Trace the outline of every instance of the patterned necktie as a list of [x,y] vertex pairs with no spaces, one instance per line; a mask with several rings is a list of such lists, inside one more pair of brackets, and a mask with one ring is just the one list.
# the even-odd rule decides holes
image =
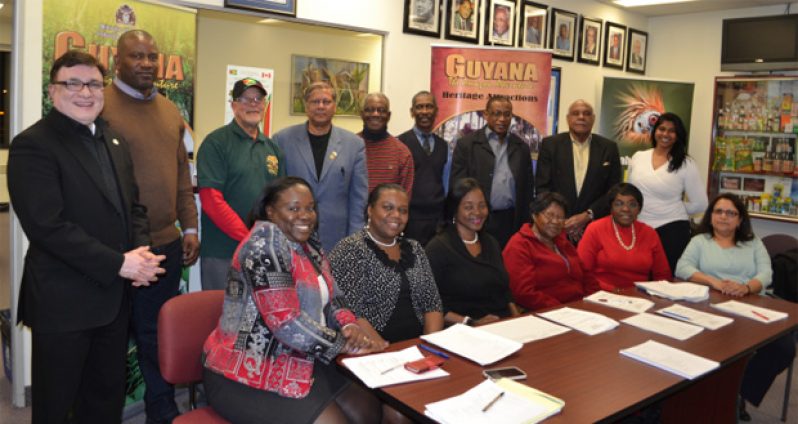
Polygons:
[[422,137],[423,141],[422,142],[422,146],[427,155],[431,155],[431,142],[430,137],[431,139],[431,134],[423,134]]

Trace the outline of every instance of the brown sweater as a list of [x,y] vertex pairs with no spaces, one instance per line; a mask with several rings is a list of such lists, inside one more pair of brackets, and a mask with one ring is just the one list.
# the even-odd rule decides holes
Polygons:
[[111,83],[104,91],[105,105],[101,116],[109,123],[111,127],[125,138],[130,146],[136,180],[139,188],[140,202],[146,206],[149,220],[153,246],[161,246],[180,238],[180,233],[175,224],[178,219],[182,229],[198,228],[197,213],[190,176],[188,160],[183,140],[184,121],[177,107],[170,101],[159,94],[152,100],[138,100],[127,95]]

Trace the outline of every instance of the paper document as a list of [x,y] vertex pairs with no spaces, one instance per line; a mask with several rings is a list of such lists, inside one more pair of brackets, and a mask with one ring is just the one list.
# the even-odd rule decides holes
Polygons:
[[357,357],[343,358],[342,363],[369,388],[375,388],[408,382],[432,379],[448,376],[447,372],[439,368],[419,374],[408,371],[404,367],[405,363],[423,358],[423,354],[415,345],[400,351],[381,353]]
[[681,300],[696,302],[704,301],[709,299],[709,286],[686,282],[678,283],[672,283],[665,281],[655,281],[653,282],[635,282],[636,286],[652,295],[657,296],[676,301]]
[[517,382],[507,379],[502,379],[497,381],[486,380],[462,394],[437,402],[426,404],[425,414],[437,421],[444,424],[475,424],[479,423],[510,424],[537,423],[561,411],[566,403],[562,400]]
[[601,314],[568,307],[562,307],[562,308],[538,314],[537,315],[566,326],[589,335],[594,335],[616,328],[619,324],[618,322]]
[[632,296],[617,295],[603,290],[599,290],[591,295],[584,298],[583,300],[635,313],[641,313],[646,311],[652,307],[655,304],[650,300]]
[[723,303],[712,304],[711,306],[725,312],[745,317],[764,323],[769,323],[788,318],[788,313],[781,312],[766,308],[759,307],[735,300],[731,300]]
[[570,331],[570,329],[550,322],[531,315],[508,320],[492,324],[480,326],[479,329],[500,336],[522,343],[526,343],[555,336]]
[[644,330],[650,331],[670,337],[679,340],[685,340],[703,331],[703,327],[682,322],[649,313],[642,313],[625,319],[620,321]]
[[460,324],[456,324],[444,330],[421,336],[422,339],[441,347],[460,356],[471,360],[483,366],[496,362],[521,349],[522,343],[499,336],[486,331]]
[[692,380],[719,367],[719,363],[691,353],[651,340],[640,344],[620,351],[621,354],[664,370]]
[[715,330],[725,326],[735,321],[730,318],[708,313],[677,304],[675,304],[657,311],[657,313],[668,317],[704,327],[711,330]]

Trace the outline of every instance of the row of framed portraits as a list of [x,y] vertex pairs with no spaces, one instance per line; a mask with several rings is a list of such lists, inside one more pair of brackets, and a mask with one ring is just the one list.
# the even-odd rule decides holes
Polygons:
[[[645,73],[648,36],[646,32],[608,21],[582,16],[576,13],[525,0],[405,0],[403,32],[440,38],[442,25],[445,39],[479,44],[482,32],[482,44],[487,45],[529,48],[550,48],[554,58],[569,61],[576,60],[581,63],[625,70],[630,72]],[[482,19],[483,1],[486,19]]]

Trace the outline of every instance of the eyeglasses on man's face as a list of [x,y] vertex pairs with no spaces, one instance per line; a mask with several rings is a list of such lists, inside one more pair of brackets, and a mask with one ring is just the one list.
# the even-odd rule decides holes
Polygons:
[[241,96],[235,100],[239,102],[239,103],[252,105],[254,106],[263,104],[265,100],[265,96],[255,96],[253,97]]
[[72,79],[65,81],[54,81],[50,83],[56,85],[60,85],[65,87],[67,91],[74,92],[80,92],[84,87],[88,87],[90,91],[95,92],[101,91],[104,87],[103,81],[93,80],[86,82],[76,79]]

